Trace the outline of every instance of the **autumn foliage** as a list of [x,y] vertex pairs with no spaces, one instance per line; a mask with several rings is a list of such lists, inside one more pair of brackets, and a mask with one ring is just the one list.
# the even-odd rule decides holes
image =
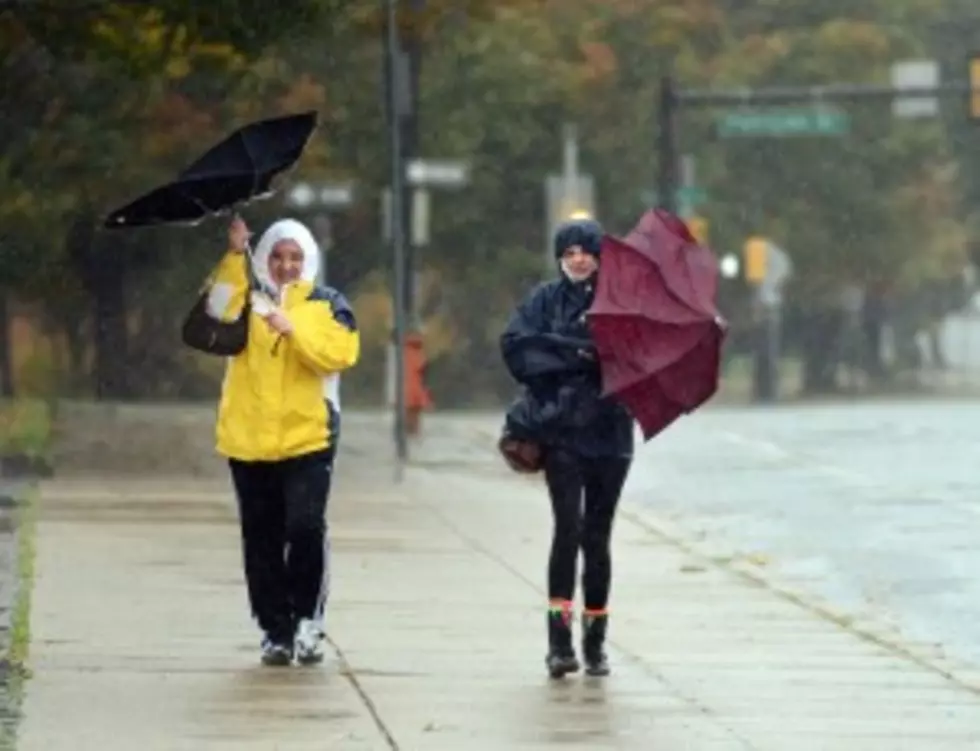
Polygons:
[[[363,392],[379,394],[384,346],[390,333],[389,252],[381,234],[381,194],[388,178],[382,83],[384,17],[376,0],[302,0],[298,2],[131,0],[88,4],[74,13],[51,13],[52,2],[0,12],[0,291],[38,312],[38,327],[71,341],[70,382],[83,391],[92,366],[94,293],[79,274],[80,247],[125,268],[127,357],[142,395],[191,389],[198,369],[176,347],[173,322],[222,244],[218,225],[119,236],[92,231],[103,211],[171,176],[202,149],[248,119],[316,108],[322,124],[294,179],[357,181],[356,203],[334,217],[329,273],[359,304],[368,331]],[[560,168],[562,124],[575,121],[582,139],[581,166],[596,179],[600,218],[613,231],[625,231],[647,204],[643,194],[654,186],[657,84],[671,70],[683,85],[706,87],[886,80],[893,60],[938,54],[953,67],[958,36],[936,37],[945,11],[920,0],[737,3],[721,0],[402,0],[400,34],[422,45],[419,151],[429,157],[467,160],[473,180],[463,191],[433,191],[431,243],[419,251],[423,290],[420,297],[435,387],[457,395],[503,393],[494,340],[509,306],[525,287],[547,272],[543,180]],[[695,156],[711,243],[720,252],[739,252],[745,236],[764,231],[790,250],[797,270],[791,299],[800,320],[832,308],[848,284],[885,291],[899,303],[945,287],[963,269],[980,223],[962,157],[973,145],[956,102],[938,120],[897,122],[881,103],[846,105],[851,131],[841,138],[719,140],[717,109],[683,112],[680,149]],[[248,217],[256,225],[289,209],[278,199],[255,207]],[[153,381],[165,372],[169,386]]]

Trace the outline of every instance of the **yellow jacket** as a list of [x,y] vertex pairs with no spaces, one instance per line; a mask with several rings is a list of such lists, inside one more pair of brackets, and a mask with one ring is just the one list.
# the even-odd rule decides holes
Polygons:
[[[304,272],[304,279],[284,288],[279,305],[293,325],[293,334],[280,338],[254,309],[250,312],[248,344],[242,353],[229,359],[221,393],[216,430],[217,452],[226,457],[246,461],[278,461],[331,447],[338,429],[339,412],[327,399],[330,378],[356,364],[360,351],[360,339],[350,306],[338,291],[316,286]],[[225,321],[237,319],[249,293],[248,258],[242,253],[228,252],[213,275],[209,305],[210,312]]]

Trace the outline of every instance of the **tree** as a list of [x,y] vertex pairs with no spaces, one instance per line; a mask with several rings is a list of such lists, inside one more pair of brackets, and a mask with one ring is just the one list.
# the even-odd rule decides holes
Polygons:
[[[835,357],[844,328],[840,299],[848,284],[856,284],[869,292],[869,305],[880,307],[877,297],[896,287],[930,250],[920,239],[935,232],[935,217],[898,208],[903,192],[928,183],[929,176],[951,163],[942,131],[935,123],[895,123],[884,103],[846,105],[853,127],[845,138],[749,139],[716,143],[709,192],[719,200],[711,206],[717,238],[728,247],[739,248],[743,237],[761,232],[774,237],[791,252],[796,270],[790,293],[805,361],[805,385],[812,390],[835,389]],[[920,55],[924,43],[907,22],[916,4],[896,2],[858,11],[843,4],[803,4],[782,0],[764,10],[759,5],[729,7],[731,37],[710,65],[713,85],[790,83],[805,84],[854,80],[854,71],[862,71],[862,80],[886,81],[893,60]],[[700,129],[703,139],[711,139],[709,116],[703,116]],[[878,352],[869,350],[863,359],[875,363]]]
[[[310,0],[254,12],[255,0],[188,3],[163,1],[83,3],[84,13],[6,17],[0,25],[0,43],[17,51],[5,68],[38,82],[37,88],[0,88],[5,117],[0,123],[0,211],[4,254],[17,253],[17,293],[42,294],[56,286],[63,323],[77,322],[78,273],[67,262],[90,237],[89,258],[124,269],[128,298],[114,325],[137,333],[128,367],[149,383],[156,374],[189,368],[172,347],[176,303],[214,259],[221,232],[85,233],[104,209],[159,182],[236,124],[281,112],[315,107],[322,124],[293,177],[301,179],[357,180],[357,203],[334,223],[337,244],[330,261],[330,277],[356,297],[361,286],[364,315],[389,316],[378,297],[389,282],[389,249],[379,236],[381,192],[389,179],[381,92],[383,8],[374,0]],[[432,369],[441,404],[456,382],[467,385],[450,396],[463,400],[475,391],[503,394],[510,388],[496,356],[496,334],[515,299],[546,270],[542,178],[560,167],[562,123],[575,121],[582,139],[582,165],[597,181],[600,218],[613,233],[627,230],[646,207],[641,194],[654,185],[657,81],[670,68],[685,86],[735,86],[856,80],[886,80],[893,59],[924,54],[928,25],[940,15],[933,3],[917,0],[875,0],[856,9],[851,2],[696,0],[404,1],[401,36],[422,45],[419,154],[468,160],[473,182],[460,192],[433,192],[432,242],[417,261],[426,278],[425,312],[431,344],[441,352]],[[956,205],[964,176],[954,169],[959,146],[936,123],[894,123],[884,104],[847,105],[852,130],[844,138],[719,141],[713,111],[683,113],[682,149],[695,154],[716,250],[738,250],[747,233],[766,232],[789,249],[798,272],[791,293],[796,332],[812,366],[811,385],[831,388],[841,287],[856,280],[878,299],[926,299],[945,287],[971,233]],[[367,321],[369,361],[380,363],[388,324]],[[247,217],[255,226],[283,209],[278,201],[251,206]]]
[[[13,134],[0,149],[0,195],[20,195],[19,204],[32,203],[37,209],[30,220],[19,224],[16,236],[5,232],[3,254],[31,255],[32,262],[18,266],[22,274],[6,279],[24,292],[48,293],[53,288],[82,284],[93,301],[98,380],[107,394],[123,395],[127,317],[124,291],[127,276],[147,267],[160,252],[146,237],[104,236],[92,231],[105,208],[173,175],[175,163],[186,161],[223,130],[235,108],[219,95],[237,87],[249,70],[249,64],[279,37],[338,10],[341,4],[324,0],[306,0],[273,7],[250,0],[224,0],[202,4],[160,0],[156,2],[93,2],[73,5],[69,14],[57,3],[34,3],[5,9],[0,20],[0,35],[16,53],[5,61],[21,72],[30,71],[34,86],[0,92],[5,111],[20,113],[6,120]],[[78,327],[77,302],[71,294],[50,302],[69,329]]]

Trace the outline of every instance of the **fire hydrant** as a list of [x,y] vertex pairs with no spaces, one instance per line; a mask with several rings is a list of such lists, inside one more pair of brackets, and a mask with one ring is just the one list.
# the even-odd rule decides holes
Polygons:
[[421,334],[412,332],[406,338],[405,346],[406,410],[406,430],[409,435],[416,436],[421,432],[421,414],[423,410],[430,409],[433,405],[431,395],[424,383],[424,376],[426,365],[426,360],[424,350],[424,342]]

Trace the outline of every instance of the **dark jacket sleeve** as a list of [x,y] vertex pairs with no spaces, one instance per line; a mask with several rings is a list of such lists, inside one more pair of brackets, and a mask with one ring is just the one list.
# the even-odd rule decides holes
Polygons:
[[530,385],[541,377],[575,373],[587,368],[588,363],[579,352],[590,347],[590,341],[585,338],[567,336],[550,331],[550,296],[546,287],[538,287],[516,308],[501,337],[500,342],[503,359],[512,377],[520,383]]

